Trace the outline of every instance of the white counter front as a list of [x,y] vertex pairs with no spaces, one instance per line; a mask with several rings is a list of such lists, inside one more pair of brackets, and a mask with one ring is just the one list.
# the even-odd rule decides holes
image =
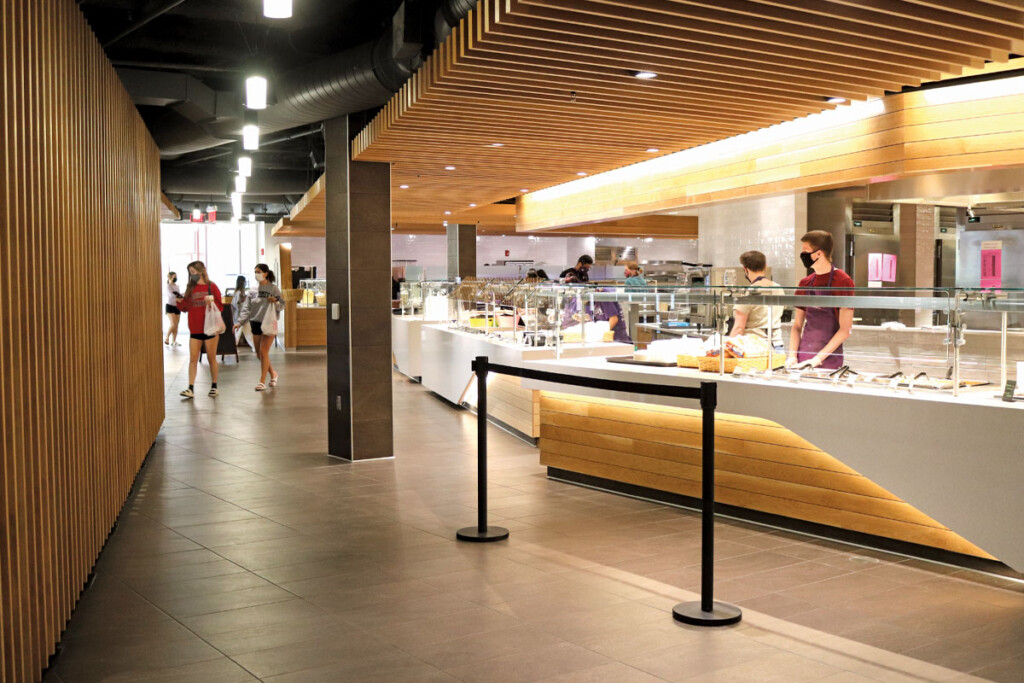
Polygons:
[[[465,332],[448,328],[445,324],[427,324],[422,327],[421,374],[423,386],[457,405],[469,385],[472,376],[471,361],[478,356],[488,356],[492,363],[514,365],[527,361],[554,360],[555,347],[529,347],[504,343],[494,339],[487,338],[484,334]],[[633,345],[617,343],[596,344],[567,344],[562,346],[563,359],[632,354]]]
[[392,316],[392,347],[397,369],[403,374],[414,379],[419,379],[421,375],[421,362],[422,330],[424,325],[436,324],[438,321],[425,321],[422,317],[408,316]]
[[[569,358],[556,362],[525,358],[516,365],[533,369],[636,383],[697,387],[701,381],[718,382],[718,412],[762,418],[782,425],[1013,568],[1024,571],[1024,494],[1024,402],[1005,403],[994,396],[998,388],[994,385],[964,392],[958,397],[926,390],[893,392],[882,388],[852,388],[808,381],[803,383],[725,376],[693,370],[610,364],[602,359]],[[629,393],[613,393],[522,380],[524,388],[695,408],[696,401],[677,401]]]

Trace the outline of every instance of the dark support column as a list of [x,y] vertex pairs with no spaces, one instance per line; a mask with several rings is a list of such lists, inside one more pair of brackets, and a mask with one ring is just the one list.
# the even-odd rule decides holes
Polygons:
[[391,321],[390,298],[391,266],[390,207],[390,167],[387,163],[351,162],[348,118],[342,117],[325,122],[326,170],[326,235],[328,298],[327,344],[329,454],[354,461],[393,456],[391,376]]
[[476,252],[476,224],[459,224],[449,223],[446,228],[447,240],[447,279],[475,277],[477,265]]
[[[898,210],[898,231],[900,243],[899,256],[897,263],[897,286],[908,288],[929,288],[934,286],[935,244],[938,222],[938,208],[930,205],[900,204],[893,208]],[[927,310],[905,310],[900,312],[900,321],[909,326],[931,325],[933,314]]]

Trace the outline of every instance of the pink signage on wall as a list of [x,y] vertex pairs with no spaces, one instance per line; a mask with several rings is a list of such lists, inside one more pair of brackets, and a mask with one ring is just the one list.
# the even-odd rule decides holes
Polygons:
[[894,254],[880,253],[868,253],[868,280],[874,282],[887,282],[894,283],[896,280],[896,266],[897,258]]
[[1001,271],[1002,261],[1002,241],[987,241],[982,243],[981,254],[981,268],[980,287],[985,288],[998,288],[1002,286],[1002,275]]

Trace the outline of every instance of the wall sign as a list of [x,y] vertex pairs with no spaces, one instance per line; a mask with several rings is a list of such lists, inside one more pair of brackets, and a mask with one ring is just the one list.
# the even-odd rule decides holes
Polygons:
[[1002,241],[983,241],[981,245],[981,252],[980,287],[985,288],[998,288],[1002,286]]

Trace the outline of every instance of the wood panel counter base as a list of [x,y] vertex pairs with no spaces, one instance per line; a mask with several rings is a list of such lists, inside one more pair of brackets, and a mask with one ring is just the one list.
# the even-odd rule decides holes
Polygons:
[[[716,502],[715,507],[716,515],[792,532],[919,558],[1016,579],[1024,579],[1024,574],[1019,573],[998,560],[983,558],[933,547],[860,532]],[[696,511],[700,511],[702,502],[700,498],[613,480],[554,467],[547,467],[547,475],[550,479],[640,499],[649,500]]]

